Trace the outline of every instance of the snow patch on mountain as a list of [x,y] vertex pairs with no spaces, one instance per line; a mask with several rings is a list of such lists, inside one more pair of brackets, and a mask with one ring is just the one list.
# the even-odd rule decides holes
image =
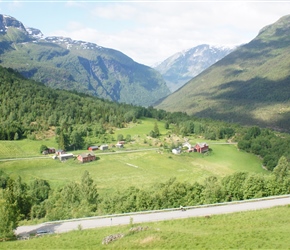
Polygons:
[[213,45],[203,44],[195,47],[184,50],[174,54],[158,65],[154,67],[155,69],[161,73],[171,91],[173,92],[184,85],[187,82],[218,61],[234,50],[238,46],[234,45]]

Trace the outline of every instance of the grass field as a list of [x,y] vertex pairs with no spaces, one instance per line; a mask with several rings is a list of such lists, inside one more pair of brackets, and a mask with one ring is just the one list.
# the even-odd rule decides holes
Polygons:
[[[222,215],[211,216],[210,218],[202,217],[142,224],[140,226],[149,228],[143,231],[134,233],[130,232],[130,228],[138,225],[122,226],[87,230],[80,230],[62,234],[50,235],[25,241],[4,242],[0,243],[0,249],[289,249],[290,243],[290,206],[285,206],[261,210]],[[113,242],[107,245],[102,245],[102,241],[105,237],[118,233],[124,234],[124,237]]]
[[[50,157],[45,159],[29,158],[30,157],[40,157],[39,149],[42,144],[52,147],[58,148],[54,138],[42,140],[0,141],[0,168],[9,174],[13,177],[21,176],[24,181],[28,182],[36,178],[47,179],[52,187],[61,186],[71,181],[80,181],[80,177],[86,169],[96,182],[100,193],[108,193],[134,186],[142,188],[151,186],[156,183],[165,182],[171,178],[176,177],[178,181],[186,181],[192,183],[196,181],[201,181],[207,177],[213,175],[220,177],[230,174],[236,171],[242,171],[267,173],[262,167],[261,160],[256,156],[238,150],[236,145],[231,145],[213,144],[217,141],[212,142],[208,141],[211,151],[209,154],[203,155],[196,153],[184,153],[180,155],[175,155],[159,146],[165,143],[170,144],[181,138],[174,138],[173,134],[169,137],[170,130],[166,130],[164,126],[164,122],[159,121],[157,122],[161,135],[160,139],[152,139],[146,135],[154,128],[155,119],[141,119],[136,123],[132,123],[126,128],[115,130],[113,137],[117,139],[118,134],[122,134],[125,138],[129,133],[132,139],[131,143],[126,144],[122,154],[116,154],[117,149],[112,150],[111,154],[105,154],[100,151],[96,151],[97,160],[89,163],[81,164],[76,160],[71,159],[64,162],[54,160]],[[140,152],[125,152],[131,149],[154,149]],[[19,157],[23,157],[28,158],[23,160],[6,161],[5,159]],[[202,139],[198,139],[193,136],[189,138],[192,145]],[[76,155],[82,152],[87,152],[85,149],[73,152]]]
[[253,155],[238,151],[235,145],[215,145],[211,145],[212,151],[209,155],[201,155],[197,153],[184,153],[180,155],[176,155],[160,149],[138,152],[117,154],[113,152],[110,154],[96,153],[98,160],[89,163],[81,164],[76,160],[71,159],[63,162],[50,158],[44,159],[30,159],[10,161],[0,161],[0,168],[13,177],[21,176],[23,180],[27,182],[36,178],[40,178],[48,180],[52,187],[61,186],[71,181],[80,181],[81,176],[85,170],[89,171],[91,176],[96,182],[100,193],[105,192],[112,192],[117,189],[123,189],[130,186],[147,187],[156,183],[164,182],[173,177],[180,181],[186,181],[192,183],[196,181],[201,181],[208,176],[213,175],[220,177],[230,174],[236,171],[266,172],[261,166],[261,160]]
[[56,147],[57,149],[57,143],[56,143],[54,138],[49,138],[51,139],[39,140],[27,140],[27,139],[16,141],[0,141],[0,159],[15,158],[23,157],[27,157],[40,156],[39,149],[40,151],[40,146],[43,144],[48,146],[49,147]]

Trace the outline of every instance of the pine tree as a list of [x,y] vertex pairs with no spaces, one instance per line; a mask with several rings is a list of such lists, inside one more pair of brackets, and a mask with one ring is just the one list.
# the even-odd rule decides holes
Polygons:
[[158,122],[155,122],[153,131],[156,138],[157,137],[160,135],[159,129],[157,123]]

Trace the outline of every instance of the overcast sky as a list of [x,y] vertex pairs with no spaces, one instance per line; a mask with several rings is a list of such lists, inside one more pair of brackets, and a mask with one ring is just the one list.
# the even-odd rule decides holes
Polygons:
[[252,40],[264,26],[274,23],[282,16],[290,14],[290,1],[181,1],[108,1],[89,0],[85,1],[43,1],[23,0],[13,1],[0,0],[0,13],[12,16],[19,20],[26,26],[40,29],[45,36],[63,36],[78,40],[92,42],[104,47],[116,49],[122,52],[137,62],[150,66],[167,58],[177,52],[194,47],[200,44],[229,45],[246,43]]

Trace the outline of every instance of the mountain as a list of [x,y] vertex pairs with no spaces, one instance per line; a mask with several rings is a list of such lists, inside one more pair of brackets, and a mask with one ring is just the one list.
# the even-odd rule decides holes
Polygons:
[[241,46],[193,79],[176,92],[170,95],[155,105],[156,108],[164,109],[168,111],[180,111],[201,117],[206,117],[244,124],[251,125],[256,125],[289,131],[290,121],[290,73],[289,69],[290,61],[290,15],[283,17],[273,24],[264,27],[254,39],[247,44]]
[[166,82],[169,89],[173,92],[182,86],[187,82],[218,61],[227,55],[235,49],[235,47],[223,46],[212,46],[207,44],[203,44],[184,51],[176,53],[161,63],[155,66],[154,68],[161,73]]
[[93,43],[78,41],[63,37],[45,37],[40,30],[33,28],[27,28],[21,22],[10,16],[4,15],[0,15],[0,64],[4,67],[9,67],[16,70],[25,77],[41,82],[50,87],[58,89],[74,90],[114,101],[144,106],[149,106],[159,99],[169,94],[170,92],[165,82],[157,71],[147,66],[138,63],[119,51],[99,46]]

